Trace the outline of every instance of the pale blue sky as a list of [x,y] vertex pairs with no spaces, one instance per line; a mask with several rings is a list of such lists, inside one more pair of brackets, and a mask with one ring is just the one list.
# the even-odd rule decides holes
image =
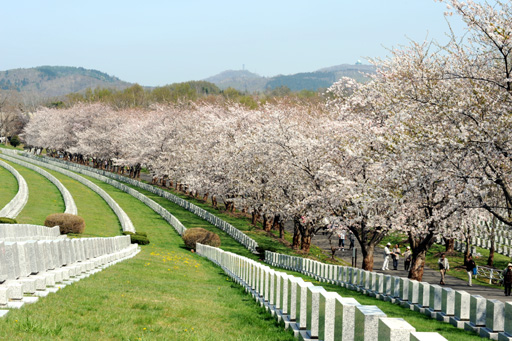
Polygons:
[[[241,1],[224,0],[210,1],[202,0],[180,1],[138,0],[40,1],[3,1],[0,28],[1,53],[0,58],[0,70],[32,67],[44,65],[78,66],[102,71],[126,81],[148,86],[155,86],[190,80],[203,79],[228,69],[239,70],[244,63],[246,69],[264,76],[314,71],[320,68],[361,60],[365,63],[365,57],[385,57],[387,48],[407,43],[407,38],[422,41],[427,37],[444,40],[448,27],[444,17],[445,5],[431,0],[348,0],[326,1],[279,0]],[[454,16],[450,20],[455,30],[461,32],[463,27],[459,18]]]

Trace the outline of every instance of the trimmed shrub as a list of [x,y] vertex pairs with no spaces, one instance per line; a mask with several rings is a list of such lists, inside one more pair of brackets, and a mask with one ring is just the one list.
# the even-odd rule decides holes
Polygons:
[[10,142],[11,146],[16,147],[21,144],[20,138],[16,135],[14,135],[10,138]]
[[84,232],[85,228],[85,222],[83,218],[79,216],[71,214],[63,213],[56,213],[48,216],[43,224],[48,227],[60,226],[60,234],[69,234],[71,233],[76,234],[80,234]]
[[216,234],[205,229],[201,228],[191,228],[186,230],[182,237],[184,241],[187,248],[192,249],[196,249],[196,243],[198,242],[202,244],[217,247],[221,245],[220,237]]
[[124,234],[122,235],[128,235],[130,236],[131,244],[146,245],[150,243],[149,239],[147,237],[147,233],[143,232],[137,232],[133,233],[133,232],[126,231],[122,233]]
[[18,222],[14,219],[6,217],[0,217],[0,224],[18,224]]

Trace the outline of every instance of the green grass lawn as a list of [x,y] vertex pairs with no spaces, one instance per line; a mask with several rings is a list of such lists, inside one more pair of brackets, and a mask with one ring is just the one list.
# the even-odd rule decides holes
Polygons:
[[122,230],[120,223],[116,215],[108,205],[98,194],[79,182],[61,173],[41,167],[53,175],[68,189],[75,201],[78,211],[78,215],[84,218],[86,224],[86,228],[83,236],[94,237],[104,236],[105,237],[120,235]]
[[50,214],[55,213],[60,213],[64,212],[64,202],[61,194],[57,187],[44,177],[36,172],[22,166],[6,161],[10,165],[17,170],[27,183],[29,194],[28,202],[24,208],[16,218],[19,223],[30,224],[43,225],[46,217]]
[[[229,223],[257,242],[260,247],[276,252],[298,256],[303,256],[326,263],[345,265],[341,260],[336,258],[332,261],[330,255],[328,255],[315,245],[311,246],[309,254],[305,255],[303,253],[295,251],[281,243],[278,238],[278,231],[272,231],[268,233],[261,229],[261,223],[256,227],[252,224],[250,218],[239,212],[233,213],[225,211],[219,208],[212,207],[209,202],[205,202],[168,188],[160,188],[190,202]],[[181,221],[189,219],[193,219],[204,226],[191,226],[194,227],[202,227],[217,233],[217,231],[221,233],[221,241],[228,237],[227,243],[241,245],[236,242],[228,235],[204,220],[185,210],[184,213],[179,213],[181,217],[175,216]],[[135,186],[128,185],[149,197],[167,209],[174,215],[173,210],[182,210],[180,206],[173,203],[164,198],[158,196]],[[284,233],[284,240],[291,245],[292,237],[289,233]],[[227,251],[233,252],[223,241],[221,248]],[[246,254],[238,253],[238,254],[254,258],[254,257],[248,250]],[[218,207],[223,207],[220,203]]]
[[18,191],[18,184],[16,179],[13,174],[6,169],[0,166],[0,210],[6,205],[14,198]]
[[132,259],[121,263],[63,289],[41,300],[37,303],[11,312],[0,321],[0,334],[2,338],[31,340],[48,339],[196,340],[293,340],[293,335],[279,325],[237,285],[232,282],[219,268],[203,258],[185,249],[181,238],[163,219],[138,200],[107,185],[102,185],[129,215],[138,230],[144,230],[150,236],[151,244],[143,247],[141,253]]
[[23,151],[23,145],[19,145],[18,147],[14,147],[10,145],[5,145],[7,144],[0,143],[0,148],[4,148],[14,150],[18,150]]

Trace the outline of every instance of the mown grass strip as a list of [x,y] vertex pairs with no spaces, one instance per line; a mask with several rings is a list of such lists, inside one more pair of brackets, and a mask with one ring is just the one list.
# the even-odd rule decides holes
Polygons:
[[294,340],[293,335],[278,324],[241,289],[224,275],[220,269],[208,261],[185,249],[181,238],[163,219],[137,199],[108,185],[102,185],[130,216],[137,229],[147,231],[152,243],[142,248],[141,253],[134,258],[119,264],[72,285],[32,305],[10,312],[4,319],[0,319],[0,335],[7,339],[117,339],[129,340],[150,339],[173,340]]
[[[256,241],[261,248],[285,254],[304,256],[308,258],[314,259],[322,262],[334,264],[343,264],[342,260],[336,259],[334,261],[318,247],[312,244],[309,254],[305,255],[292,249],[280,242],[278,236],[280,232],[272,230],[269,234],[261,228],[253,225],[250,218],[245,214],[238,212],[233,213],[224,211],[219,208],[214,208],[207,202],[188,196],[169,188],[164,188],[160,188],[188,201],[229,223]],[[167,208],[170,212],[174,214],[172,210],[179,208],[181,206],[171,203],[167,206],[164,205],[170,201],[135,186],[127,185],[150,197],[161,205]],[[199,218],[199,220],[206,223],[205,228],[210,229],[214,232],[221,230]],[[292,236],[285,232],[284,239],[288,244],[291,244]],[[227,251],[232,251],[222,245],[221,248]]]
[[24,208],[16,218],[19,223],[43,225],[45,219],[49,214],[56,213],[61,213],[65,211],[64,202],[61,194],[57,187],[44,177],[36,172],[16,164],[6,161],[4,161],[17,170],[27,183],[29,191],[29,197],[27,203]]
[[0,210],[6,205],[14,198],[18,191],[18,184],[16,179],[13,174],[6,169],[0,166]]
[[42,167],[41,167],[57,178],[70,192],[74,199],[77,206],[79,216],[83,217],[86,223],[86,230],[82,236],[87,237],[108,237],[120,235],[122,231],[118,218],[108,205],[98,194],[79,182],[61,173]]

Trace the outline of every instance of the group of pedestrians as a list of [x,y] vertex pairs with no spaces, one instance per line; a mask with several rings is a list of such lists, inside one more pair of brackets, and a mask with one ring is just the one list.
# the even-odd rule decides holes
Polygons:
[[[339,238],[338,245],[338,250],[344,251],[345,249],[345,240],[347,235],[347,231],[343,229],[338,229],[337,232],[338,240]],[[348,238],[350,243],[349,246],[349,250],[352,250],[354,247],[354,235],[349,229],[348,234]]]
[[400,249],[397,244],[390,250],[391,244],[392,243],[388,243],[384,249],[384,260],[382,270],[389,270],[389,264],[390,258],[392,261],[393,270],[398,270],[399,260],[400,256],[404,256],[404,270],[408,271],[411,263],[412,257],[412,253],[408,245],[405,252],[401,253]]
[[[384,260],[382,268],[383,272],[389,270],[390,259],[392,262],[393,270],[398,270],[399,260],[400,256],[404,256],[404,270],[409,270],[412,258],[412,254],[409,246],[406,247],[406,251],[404,253],[400,253],[400,249],[397,244],[391,249],[391,243],[387,243],[384,249]],[[503,283],[505,290],[505,296],[511,296],[512,288],[512,263],[508,263],[506,269],[502,272],[503,278]],[[445,278],[446,272],[450,270],[450,265],[445,253],[442,253],[437,263],[441,277],[440,282],[441,285],[445,285]],[[477,266],[471,254],[466,260],[465,259],[464,266],[468,275],[468,286],[472,286],[472,277],[477,274]]]
[[[511,296],[512,284],[512,263],[508,263],[506,268],[502,271],[504,290],[505,296]],[[468,286],[472,286],[472,279],[474,275],[477,275],[477,266],[473,258],[470,254],[465,261],[464,266],[467,272],[468,276]],[[438,261],[439,268],[441,275],[441,279],[440,284],[443,285],[445,284],[445,274],[449,269],[449,263],[444,253],[442,253]]]

